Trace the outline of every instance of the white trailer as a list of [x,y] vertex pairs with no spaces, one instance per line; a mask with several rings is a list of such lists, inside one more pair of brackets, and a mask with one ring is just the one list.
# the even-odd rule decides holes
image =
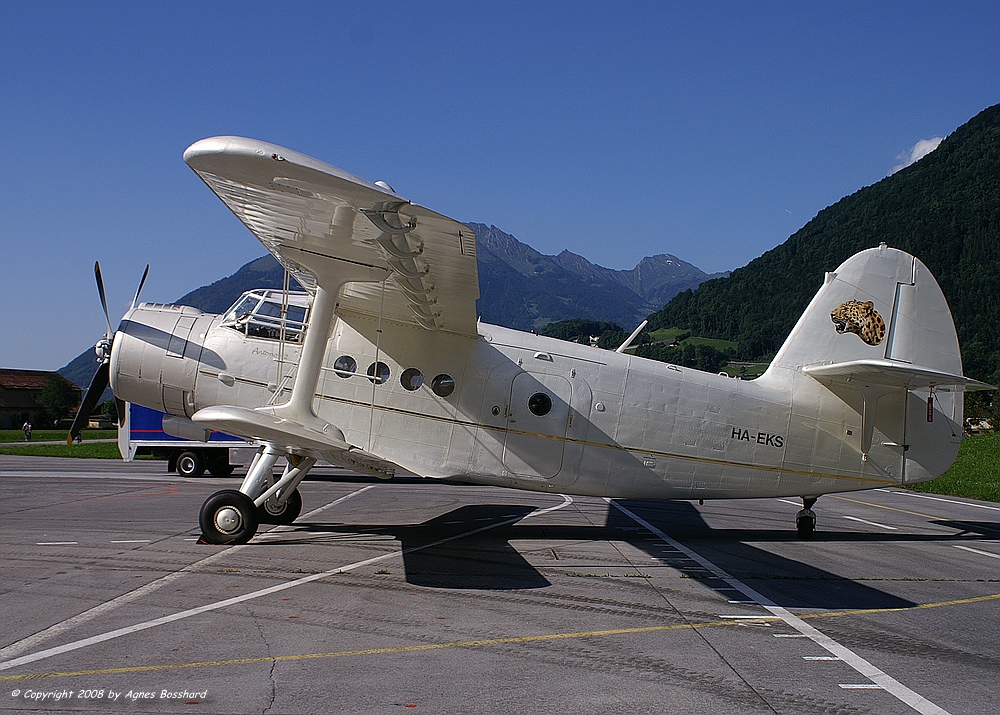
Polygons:
[[[202,430],[197,433],[184,434],[184,425],[171,425],[169,421],[177,419],[155,410],[131,403],[126,403],[125,418],[119,429],[119,448],[124,461],[132,461],[137,455],[148,455],[167,460],[167,470],[188,477],[201,476],[207,469],[213,476],[229,476],[237,465],[249,464],[259,447],[256,443],[221,433]],[[170,432],[165,431],[165,419]]]

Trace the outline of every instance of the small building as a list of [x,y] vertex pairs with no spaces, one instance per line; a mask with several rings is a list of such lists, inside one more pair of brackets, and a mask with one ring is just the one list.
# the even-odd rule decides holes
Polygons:
[[0,368],[0,429],[20,429],[26,420],[31,422],[36,429],[52,427],[42,422],[48,419],[45,409],[38,404],[37,400],[50,376],[54,376],[70,384],[80,401],[82,390],[57,373],[48,371],[11,369]]

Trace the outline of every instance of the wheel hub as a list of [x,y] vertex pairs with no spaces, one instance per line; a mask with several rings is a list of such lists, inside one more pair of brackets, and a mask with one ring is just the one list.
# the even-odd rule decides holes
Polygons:
[[267,499],[264,504],[264,508],[269,515],[274,516],[279,516],[284,513],[287,507],[287,503],[278,503],[272,499]]
[[242,523],[242,518],[239,511],[235,508],[231,507],[224,507],[216,512],[214,522],[219,531],[228,534],[238,531]]

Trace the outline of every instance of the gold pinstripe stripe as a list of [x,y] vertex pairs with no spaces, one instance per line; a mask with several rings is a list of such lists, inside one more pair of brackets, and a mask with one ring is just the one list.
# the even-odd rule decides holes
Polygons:
[[[616,444],[507,428],[479,422],[423,413],[405,409],[316,393],[315,398],[329,402],[367,409],[377,409],[383,412],[460,426],[529,437],[559,441],[565,444],[572,444],[697,463],[803,476],[818,479],[831,479],[865,483],[874,486],[899,486],[899,481],[857,476],[852,476],[823,472],[818,472],[773,465],[764,465],[690,455]],[[268,384],[236,376],[235,380],[255,386],[267,387]],[[215,373],[200,371],[203,376],[218,377]]]

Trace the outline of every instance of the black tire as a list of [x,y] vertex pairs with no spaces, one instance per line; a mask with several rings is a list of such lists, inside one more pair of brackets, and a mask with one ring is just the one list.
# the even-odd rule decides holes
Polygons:
[[197,451],[186,451],[177,456],[176,467],[177,473],[181,476],[187,478],[194,478],[199,477],[205,472],[205,460],[202,454]]
[[211,495],[202,506],[199,517],[199,522],[204,540],[213,544],[245,544],[255,535],[258,525],[258,509],[248,496],[237,490],[222,490]]
[[274,504],[269,500],[258,508],[258,519],[260,523],[287,525],[292,524],[301,512],[303,504],[301,495],[297,489],[290,494],[288,498],[278,511],[274,510]]
[[796,529],[798,538],[802,540],[809,540],[813,538],[815,533],[816,519],[815,513],[808,509],[803,509],[796,515]]
[[230,476],[233,472],[236,466],[229,464],[228,449],[218,453],[210,454],[207,460],[207,469],[213,476],[220,477],[225,477]]

